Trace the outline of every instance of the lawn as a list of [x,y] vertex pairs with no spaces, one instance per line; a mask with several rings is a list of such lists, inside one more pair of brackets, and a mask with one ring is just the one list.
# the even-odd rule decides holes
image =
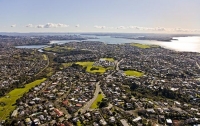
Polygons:
[[82,125],[80,121],[77,121],[77,126],[82,126]]
[[102,58],[100,59],[106,60],[112,62],[114,62],[114,59],[112,58]]
[[5,96],[0,98],[0,103],[5,103],[5,106],[0,106],[0,120],[5,120],[15,108],[16,106],[13,105],[17,102],[15,101],[24,95],[23,94],[29,91],[29,89],[30,89],[38,85],[46,80],[46,78],[42,78],[44,79],[37,80],[28,84],[25,85],[25,88],[17,88],[11,91]]
[[141,72],[140,72],[132,70],[128,70],[123,72],[128,76],[131,76],[140,77],[144,74]]
[[96,66],[94,67],[99,69],[97,70],[90,70],[93,66],[94,62],[79,62],[75,63],[78,64],[84,67],[88,67],[86,69],[87,72],[93,73],[97,73],[104,74],[102,73],[106,72],[106,68],[100,66]]
[[151,48],[151,46],[149,45],[142,44],[136,43],[132,43],[129,45],[134,46],[140,48],[146,49],[147,48]]
[[98,94],[97,98],[95,100],[92,104],[90,108],[93,109],[94,109],[98,108],[98,104],[97,106],[98,102],[101,102],[103,98],[102,92],[101,94]]
[[62,63],[62,66],[60,67],[65,68],[70,67],[73,63],[72,62],[70,63]]
[[44,60],[48,60],[47,56],[48,55],[44,54],[43,55]]
[[53,72],[53,68],[52,67],[48,67],[47,69],[46,67],[45,74],[46,72],[48,77],[52,76]]

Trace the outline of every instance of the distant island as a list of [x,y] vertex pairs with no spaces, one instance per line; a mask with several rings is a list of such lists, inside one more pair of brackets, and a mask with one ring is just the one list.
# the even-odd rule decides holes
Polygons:
[[170,42],[173,40],[178,40],[173,38],[176,37],[182,37],[195,36],[199,36],[196,34],[164,34],[156,33],[158,34],[154,33],[84,33],[79,35],[88,35],[92,36],[90,35],[99,36],[109,36],[113,38],[122,38],[126,39],[141,40],[151,40],[149,41],[153,40],[157,41]]

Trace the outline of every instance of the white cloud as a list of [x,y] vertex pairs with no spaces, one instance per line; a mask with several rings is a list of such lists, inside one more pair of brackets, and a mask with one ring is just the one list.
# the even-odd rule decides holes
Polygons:
[[145,30],[145,28],[144,27],[140,27],[136,26],[135,29],[138,30]]
[[48,23],[44,25],[38,25],[35,27],[40,28],[64,28],[69,27],[69,25],[58,23],[59,24],[53,23]]
[[16,24],[10,26],[13,28],[16,27]]
[[166,29],[162,27],[158,27],[154,28],[154,31],[166,31]]
[[136,27],[134,26],[130,26],[127,28],[133,29]]
[[44,28],[44,25],[38,25],[35,27],[40,28]]
[[28,25],[25,26],[27,27],[33,27],[33,25],[32,24],[28,24]]
[[166,30],[172,32],[176,32],[179,33],[177,32],[184,33],[200,33],[200,29],[190,29],[176,28],[170,28]]
[[183,33],[187,33],[185,32],[189,33],[193,32],[194,33],[200,33],[200,29],[187,29],[177,28],[173,28],[157,27],[149,27],[133,26],[125,26],[111,27],[103,26],[95,25],[94,27],[98,29],[116,29],[123,30],[127,29],[125,30],[129,30],[133,29],[135,31],[150,32],[162,32],[171,33],[169,32],[174,33],[180,33],[178,32]]
[[199,32],[200,34],[200,29],[194,29],[193,32]]
[[151,27],[147,27],[133,26],[129,26],[128,28],[137,30],[146,31],[166,31],[166,28],[161,27],[157,27],[153,28]]
[[124,26],[121,26],[117,27],[117,29],[126,29],[126,27]]
[[[132,25],[128,26],[115,26],[115,27],[100,25],[96,25],[92,27],[95,27],[93,28],[100,29],[111,30],[113,31],[117,29],[123,31],[128,30],[126,31],[132,32],[130,31],[135,32],[150,32],[154,33],[152,32],[169,33],[200,33],[200,29],[189,29],[177,28],[173,28],[157,27],[145,27]],[[69,25],[58,23],[47,23],[45,24],[41,24],[37,25],[29,24],[24,27],[30,28],[32,27],[39,28],[64,28],[69,27]],[[75,24],[74,27],[75,28],[79,28],[80,26],[79,24]],[[9,26],[13,28],[16,27],[16,24]],[[88,28],[88,26],[83,26],[83,28]]]
[[108,29],[117,29],[114,27],[105,27]]
[[195,30],[185,29],[179,28],[175,28],[174,31],[177,32],[191,32]]
[[186,33],[185,32],[191,33],[192,32],[197,32],[195,33],[200,32],[200,29],[190,29],[176,28],[171,28],[157,27],[146,27],[134,26],[130,26],[127,28],[141,31],[159,32],[171,32],[175,33],[173,32],[179,33],[177,32],[184,33],[182,32]]
[[44,28],[54,28],[58,26],[52,23],[46,23],[48,24],[44,25]]
[[69,25],[58,23],[59,24],[53,24],[57,27],[69,27]]
[[137,26],[131,26],[132,29],[141,30],[151,30],[152,28],[143,27]]
[[46,23],[48,24],[44,25],[44,28],[53,28],[64,27],[68,27],[69,25],[58,23],[59,24],[50,23]]
[[141,28],[143,27],[133,26],[129,26],[128,28],[132,29],[141,30],[143,30]]
[[105,26],[101,26],[95,25],[94,27],[98,29],[105,29],[107,27]]

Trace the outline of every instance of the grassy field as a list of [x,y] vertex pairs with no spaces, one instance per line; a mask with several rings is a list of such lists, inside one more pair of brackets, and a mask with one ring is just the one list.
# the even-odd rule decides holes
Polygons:
[[17,88],[11,91],[5,96],[0,98],[0,103],[5,103],[5,106],[0,106],[0,120],[4,120],[9,116],[10,112],[12,112],[15,108],[17,106],[12,105],[16,103],[16,100],[23,96],[23,94],[29,91],[29,89],[30,89],[38,85],[46,80],[46,78],[42,78],[44,79],[37,80],[31,83],[25,85],[25,88]]
[[114,59],[112,58],[102,58],[100,59],[106,60],[112,62],[114,62]]
[[53,47],[48,47],[43,49],[46,51],[55,52],[60,53],[58,52],[63,52],[73,50],[73,48],[70,48],[66,46],[57,46]]
[[101,102],[103,98],[103,94],[101,93],[102,94],[98,94],[97,98],[95,100],[92,104],[90,108],[93,109],[94,109],[98,108],[98,104],[97,106],[98,102]]
[[132,43],[129,45],[134,46],[140,48],[146,49],[147,48],[151,48],[151,46],[149,45],[142,44],[136,43]]
[[61,65],[62,68],[66,68],[72,65],[74,63],[62,63],[62,67]]
[[141,72],[140,72],[132,70],[128,70],[123,72],[128,76],[131,76],[140,77],[144,74]]
[[48,58],[46,54],[43,54],[44,60],[48,60]]
[[52,67],[48,67],[45,71],[46,72],[48,77],[52,76],[53,72],[53,68]]
[[87,67],[86,71],[92,73],[97,73],[104,74],[102,73],[106,72],[106,68],[100,66],[96,66],[94,67],[100,69],[98,70],[90,70],[93,66],[94,62],[78,62],[75,64],[78,64],[84,67]]

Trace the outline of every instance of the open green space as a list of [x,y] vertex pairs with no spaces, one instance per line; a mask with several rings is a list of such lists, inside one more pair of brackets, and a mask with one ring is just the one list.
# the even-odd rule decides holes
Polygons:
[[[80,65],[84,67],[88,67],[86,69],[87,72],[93,73],[97,73],[104,74],[102,73],[106,72],[107,69],[101,66],[93,66],[94,62],[77,62],[76,64]],[[95,67],[95,70],[91,70],[91,68],[92,68]]]
[[123,72],[128,76],[131,76],[140,77],[144,74],[141,72],[140,72],[132,70],[128,70]]
[[81,122],[79,121],[78,120],[76,125],[78,126],[82,126]]
[[144,49],[149,48],[155,48],[160,47],[158,45],[154,45],[142,44],[136,43],[132,43],[129,45],[133,46]]
[[95,100],[92,104],[90,108],[93,109],[99,108],[98,107],[98,103],[102,101],[103,97],[104,98],[102,93],[98,94],[97,98]]
[[46,54],[43,54],[43,56],[44,60],[48,60],[48,58]]
[[[5,120],[15,108],[17,106],[13,105],[17,102],[15,101],[24,95],[23,94],[29,91],[29,89],[30,89],[38,85],[46,80],[46,78],[42,78],[44,79],[37,80],[28,84],[26,84],[24,88],[17,88],[11,91],[5,96],[0,98],[0,104],[1,102],[0,109],[0,120]],[[3,104],[5,105],[2,105]]]
[[112,62],[114,62],[114,59],[112,58],[102,58],[100,59],[106,60]]
[[51,46],[53,47],[48,47],[44,48],[45,51],[54,52],[58,53],[72,50],[74,49],[66,46]]
[[132,43],[129,45],[134,46],[140,48],[146,49],[147,48],[151,48],[151,46],[149,45],[136,43]]
[[52,67],[47,67],[45,71],[46,74],[47,72],[46,76],[47,74],[47,77],[53,76],[52,75],[54,71]]
[[71,62],[69,63],[62,63],[62,67],[61,65],[62,68],[66,68],[72,65],[74,63]]

